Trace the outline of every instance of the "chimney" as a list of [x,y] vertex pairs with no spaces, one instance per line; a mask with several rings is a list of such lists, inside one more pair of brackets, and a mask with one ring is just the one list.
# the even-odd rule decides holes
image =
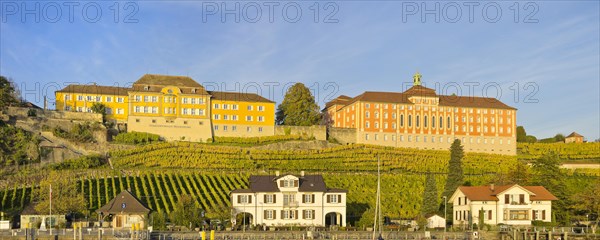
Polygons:
[[280,174],[279,170],[278,172],[277,170],[275,173],[275,177],[276,175],[278,177]]
[[305,173],[304,171],[301,171],[300,174],[301,177],[304,177]]
[[493,193],[495,191],[495,187],[493,183],[490,185],[490,189]]

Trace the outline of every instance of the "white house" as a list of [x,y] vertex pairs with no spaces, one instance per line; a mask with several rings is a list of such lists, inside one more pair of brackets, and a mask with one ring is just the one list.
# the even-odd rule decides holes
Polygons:
[[[279,175],[279,171],[274,175],[253,176],[249,177],[249,189],[236,189],[231,192],[231,199],[233,211],[232,222],[239,225],[292,226],[346,226],[346,190],[327,188],[321,175],[304,175],[303,170],[300,175],[287,174]],[[241,218],[244,223],[237,221]]]
[[436,215],[429,216],[427,219],[427,228],[444,228],[446,222],[444,218],[439,216],[440,215],[434,214]]
[[479,223],[479,217],[481,212],[484,218],[483,223],[494,225],[498,224],[519,225],[531,225],[532,220],[537,220],[547,222],[551,222],[551,201],[558,199],[542,186],[522,186],[515,184],[514,185],[498,186],[460,186],[449,199],[447,203],[452,203],[454,211],[453,216],[453,224],[456,225],[472,223]]

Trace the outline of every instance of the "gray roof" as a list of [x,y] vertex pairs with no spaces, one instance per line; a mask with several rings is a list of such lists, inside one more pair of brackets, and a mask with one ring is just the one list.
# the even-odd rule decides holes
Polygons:
[[129,191],[125,190],[120,193],[105,205],[95,211],[103,214],[130,213],[141,213],[148,214],[151,210],[147,207]]
[[[249,189],[237,189],[232,191],[232,193],[242,193],[265,192],[278,192],[280,191],[277,185],[277,180],[285,176],[291,175],[293,174],[284,174],[279,176],[269,175],[256,175],[250,176],[249,181]],[[346,191],[339,189],[329,189],[327,188],[322,175],[304,175],[306,176],[292,175],[299,178],[298,192],[341,192]]]

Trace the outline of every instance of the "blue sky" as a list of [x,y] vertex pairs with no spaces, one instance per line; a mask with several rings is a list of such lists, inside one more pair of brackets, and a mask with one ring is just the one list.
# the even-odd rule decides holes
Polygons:
[[565,1],[519,2],[510,1],[482,2],[475,6],[469,6],[469,2],[422,1],[408,2],[384,1],[354,1],[332,2],[314,1],[281,2],[245,1],[207,2],[185,1],[98,2],[90,1],[67,7],[64,2],[38,2],[2,1],[0,25],[0,74],[11,78],[19,84],[26,99],[41,105],[45,94],[53,102],[53,92],[69,83],[96,83],[104,85],[128,85],[146,73],[188,75],[212,90],[257,92],[280,103],[286,87],[295,82],[303,82],[313,90],[320,105],[339,94],[354,96],[364,91],[404,91],[416,70],[420,71],[426,86],[436,88],[439,93],[497,97],[507,104],[518,108],[518,125],[524,125],[528,133],[540,138],[577,131],[589,140],[600,138],[600,6],[598,1]]

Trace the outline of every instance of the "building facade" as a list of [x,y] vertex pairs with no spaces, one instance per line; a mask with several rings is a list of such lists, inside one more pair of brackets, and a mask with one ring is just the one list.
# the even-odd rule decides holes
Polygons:
[[483,216],[483,223],[493,225],[501,224],[514,225],[531,225],[531,222],[536,220],[547,222],[551,222],[552,216],[551,202],[558,199],[542,186],[522,186],[515,184],[514,185],[498,186],[462,186],[457,189],[452,196],[448,199],[448,203],[453,204],[453,225],[460,225],[474,223],[479,224],[480,220],[480,216]]
[[435,90],[421,86],[421,75],[417,73],[413,78],[413,86],[404,92],[365,92],[353,98],[343,95],[327,103],[323,111],[327,115],[329,126],[337,128],[356,128],[356,142],[361,143],[400,147],[410,147],[424,149],[447,150],[455,139],[461,140],[465,150],[469,152],[481,152],[512,155],[516,155],[516,109],[505,104],[494,98],[476,97],[472,96],[438,95]]
[[215,136],[265,136],[274,134],[274,125],[275,103],[254,93],[243,93],[208,91],[200,84],[189,77],[146,74],[132,84],[132,88],[113,87],[90,85],[70,85],[56,92],[56,109],[60,111],[92,112],[92,105],[97,102],[106,105],[106,120],[125,125],[128,131],[146,132],[157,134],[167,140],[198,141],[204,141]]
[[249,189],[237,189],[231,192],[231,198],[233,214],[232,222],[237,225],[260,226],[276,227],[281,226],[346,226],[346,190],[327,188],[321,175],[305,175],[302,171],[300,175],[286,174],[281,175],[277,174],[266,176],[251,176],[249,180],[250,184]]
[[106,222],[109,224],[103,224],[99,226],[108,225],[107,227],[118,229],[143,229],[147,228],[149,214],[151,210],[143,204],[140,200],[127,190],[124,190],[103,206],[96,210],[102,223]]
[[566,137],[565,138],[565,143],[583,143],[584,141],[584,137],[581,135],[575,132],[573,132]]

